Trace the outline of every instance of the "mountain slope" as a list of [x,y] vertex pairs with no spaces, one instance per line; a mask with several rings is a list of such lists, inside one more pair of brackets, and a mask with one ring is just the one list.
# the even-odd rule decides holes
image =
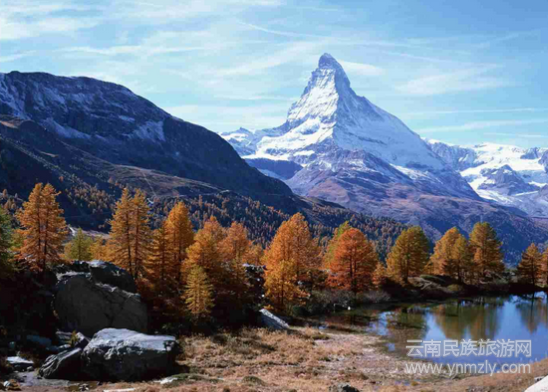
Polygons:
[[[286,122],[279,127],[257,131],[241,130],[221,134],[253,165],[265,173],[281,178],[297,193],[335,202],[357,211],[376,216],[386,216],[408,223],[421,225],[433,239],[438,238],[453,225],[465,232],[470,232],[474,224],[484,219],[492,222],[505,240],[506,248],[514,261],[521,251],[533,241],[544,242],[548,239],[548,232],[517,209],[505,208],[483,200],[460,174],[460,170],[436,153],[433,148],[398,119],[354,92],[342,67],[331,55],[323,54],[301,97],[289,110]],[[289,162],[303,166],[293,174],[287,170]],[[458,162],[468,152],[454,151]]]
[[26,73],[12,72],[8,74],[0,74],[0,115],[9,115],[22,119],[34,121],[71,145],[113,164],[137,166],[146,169],[157,170],[183,178],[207,182],[216,186],[252,195],[267,193],[291,194],[289,188],[280,181],[267,177],[245,164],[231,146],[216,134],[204,128],[173,117],[145,99],[134,94],[125,87],[84,77],[72,78],[55,76],[42,73]]

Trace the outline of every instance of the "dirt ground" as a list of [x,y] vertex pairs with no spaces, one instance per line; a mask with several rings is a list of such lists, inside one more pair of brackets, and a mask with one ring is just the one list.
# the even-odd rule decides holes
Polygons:
[[[220,334],[208,337],[195,336],[184,340],[185,357],[181,359],[183,373],[174,377],[173,382],[162,384],[158,382],[104,384],[88,383],[89,389],[101,391],[123,390],[141,392],[165,391],[182,392],[210,392],[315,392],[328,391],[330,386],[346,382],[361,391],[395,392],[404,391],[433,392],[465,391],[470,392],[498,391],[521,392],[534,383],[534,377],[548,375],[548,360],[532,364],[532,373],[519,375],[497,374],[493,376],[472,376],[460,379],[451,378],[447,375],[411,375],[404,372],[406,363],[411,363],[406,359],[383,351],[380,338],[351,331],[338,331],[334,327],[322,332],[314,328],[292,328],[292,332],[271,332],[261,329],[246,329],[237,334]],[[84,386],[80,383],[67,387],[59,385],[23,387],[23,390],[39,392],[84,390]]]

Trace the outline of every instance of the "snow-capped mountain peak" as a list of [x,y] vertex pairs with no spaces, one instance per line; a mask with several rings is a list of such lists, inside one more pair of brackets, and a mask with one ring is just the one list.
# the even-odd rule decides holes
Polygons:
[[[308,83],[299,100],[291,106],[285,123],[280,127],[262,131],[264,137],[260,141],[256,138],[261,132],[249,136],[247,146],[255,145],[255,152],[247,155],[254,158],[282,159],[293,160],[305,165],[309,160],[337,148],[352,151],[365,151],[398,167],[440,170],[446,165],[420,137],[403,124],[399,119],[376,106],[364,97],[359,96],[352,90],[350,82],[342,66],[330,54],[325,54],[320,57],[317,69],[313,71]],[[225,138],[229,139],[229,134],[224,134]]]

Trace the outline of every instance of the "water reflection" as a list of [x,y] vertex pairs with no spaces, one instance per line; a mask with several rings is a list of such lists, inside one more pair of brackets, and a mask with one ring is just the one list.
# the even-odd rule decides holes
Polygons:
[[473,340],[488,339],[494,340],[500,329],[500,322],[503,314],[503,306],[506,300],[501,298],[488,298],[482,297],[471,300],[459,300],[437,306],[433,310],[434,319],[439,328],[443,331],[444,337],[448,339],[455,339],[461,341],[462,339],[469,338]]
[[548,357],[548,303],[546,294],[538,294],[534,296],[485,297],[447,301],[442,303],[405,305],[393,306],[387,309],[366,309],[349,313],[341,317],[347,317],[346,321],[356,325],[363,325],[367,331],[385,336],[388,342],[387,348],[406,355],[409,340],[435,341],[472,339],[473,341],[498,340],[532,340],[532,357],[522,355],[502,358],[491,355],[466,357],[450,356],[431,360],[442,362],[479,362],[487,360],[499,363],[510,363],[535,361]]

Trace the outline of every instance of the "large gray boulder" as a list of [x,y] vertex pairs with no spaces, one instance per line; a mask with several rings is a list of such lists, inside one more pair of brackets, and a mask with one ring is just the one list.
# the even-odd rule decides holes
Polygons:
[[79,379],[81,362],[80,360],[82,352],[82,348],[74,348],[74,349],[55,355],[48,357],[42,366],[39,371],[39,375],[46,379],[62,379],[75,380]]
[[285,330],[289,329],[289,325],[284,321],[269,311],[264,308],[260,310],[260,321],[263,326],[269,329],[274,330]]
[[83,352],[82,357],[83,370],[87,377],[94,380],[115,381],[131,381],[151,379],[172,374],[176,368],[176,357],[179,352],[180,347],[174,336],[147,335],[126,329],[114,329],[110,328],[97,332]]
[[129,272],[111,263],[99,260],[95,260],[88,263],[91,275],[95,281],[117,287],[125,291],[133,293],[137,293],[137,287],[133,278]]
[[77,273],[63,276],[57,286],[57,293],[54,303],[54,307],[60,321],[63,330],[70,331],[76,330],[81,332],[85,335],[90,336],[105,328],[126,328],[146,333],[147,327],[147,310],[139,295],[121,289],[117,287],[97,282],[93,277],[86,273]]

